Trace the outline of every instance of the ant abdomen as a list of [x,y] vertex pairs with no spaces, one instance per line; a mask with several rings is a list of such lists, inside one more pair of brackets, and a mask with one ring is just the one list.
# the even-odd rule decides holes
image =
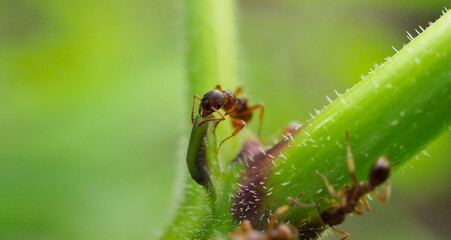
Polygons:
[[387,157],[383,156],[382,156],[372,165],[369,176],[369,180],[370,184],[373,188],[378,186],[385,182],[388,178],[390,174],[391,168],[390,163]]

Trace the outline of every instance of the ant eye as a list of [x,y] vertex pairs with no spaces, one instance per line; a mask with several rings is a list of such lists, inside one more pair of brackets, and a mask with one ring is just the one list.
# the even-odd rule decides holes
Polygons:
[[218,109],[222,107],[222,103],[219,103],[217,106]]

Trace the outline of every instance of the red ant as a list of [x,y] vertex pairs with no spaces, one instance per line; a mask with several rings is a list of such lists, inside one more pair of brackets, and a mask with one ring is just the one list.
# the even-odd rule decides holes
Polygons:
[[259,231],[253,229],[249,221],[245,219],[239,227],[232,233],[230,233],[231,240],[294,240],[298,239],[298,235],[296,229],[290,225],[284,223],[280,224],[275,228],[275,225],[278,217],[284,213],[289,210],[289,206],[285,205],[276,210],[271,218],[267,228],[266,232]]
[[[218,148],[218,153],[221,146],[225,141],[238,134],[250,120],[254,111],[261,109],[259,117],[260,124],[259,127],[258,135],[260,135],[261,129],[261,123],[263,119],[264,107],[261,103],[251,107],[248,104],[248,99],[244,97],[237,97],[241,92],[243,88],[238,87],[235,93],[229,90],[222,90],[221,86],[217,85],[214,90],[207,92],[201,99],[197,94],[193,96],[193,104],[191,116],[192,123],[194,123],[194,112],[196,99],[201,100],[198,110],[200,116],[205,117],[212,115],[215,112],[221,117],[217,118],[213,117],[204,120],[198,123],[197,128],[209,121],[217,121],[214,130],[220,121],[226,120],[226,116],[229,115],[233,125],[236,128],[230,137],[228,137],[221,141]],[[218,110],[222,108],[225,112],[225,115]]]
[[[324,198],[318,198],[315,205],[303,204],[290,197],[287,199],[293,204],[305,208],[316,208],[323,222],[331,227],[335,231],[344,236],[341,240],[347,239],[350,235],[338,229],[334,228],[334,226],[342,223],[345,219],[346,214],[351,213],[362,214],[362,208],[360,201],[360,199],[367,211],[370,211],[369,205],[364,195],[372,191],[376,198],[382,202],[385,202],[388,198],[390,191],[390,182],[386,185],[384,197],[374,189],[384,183],[389,177],[391,170],[390,162],[386,156],[380,156],[372,166],[369,173],[369,182],[363,181],[358,181],[355,172],[355,166],[353,156],[351,150],[348,132],[346,130],[347,152],[347,157],[348,169],[353,182],[352,184],[345,185],[336,192],[333,187],[328,181],[326,177],[317,171],[315,173],[322,178],[329,192],[335,199],[331,200]],[[322,211],[317,203],[320,201],[324,201],[333,206]],[[339,203],[334,200],[336,199],[342,200]],[[401,162],[398,162],[393,165],[394,166]],[[302,195],[300,193],[298,200]]]

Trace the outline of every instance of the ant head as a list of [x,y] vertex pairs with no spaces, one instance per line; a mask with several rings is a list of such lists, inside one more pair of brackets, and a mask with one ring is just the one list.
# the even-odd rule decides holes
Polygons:
[[199,116],[200,114],[203,118],[204,117],[208,116],[214,112],[213,108],[217,109],[218,110],[223,106],[225,101],[226,101],[226,97],[224,96],[223,92],[216,89],[215,89],[206,93],[203,97],[200,104],[199,109]]
[[369,176],[369,181],[371,185],[375,187],[378,186],[387,180],[389,176],[391,169],[389,160],[385,156],[381,156],[373,165],[371,168]]
[[330,226],[332,226],[340,224],[345,220],[345,215],[343,212],[336,208],[330,208],[325,210],[321,213],[321,217],[323,221],[323,222]]

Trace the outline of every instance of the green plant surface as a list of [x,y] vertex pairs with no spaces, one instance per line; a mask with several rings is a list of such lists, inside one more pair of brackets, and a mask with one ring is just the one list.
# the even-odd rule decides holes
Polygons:
[[[208,217],[200,220],[197,226],[201,229],[189,230],[195,233],[196,238],[227,238],[229,232],[233,231],[240,219],[251,219],[257,228],[263,229],[267,219],[275,209],[287,203],[287,197],[294,197],[303,192],[302,201],[309,203],[320,197],[330,197],[321,179],[313,173],[317,170],[325,175],[336,188],[351,182],[347,169],[344,132],[349,130],[356,167],[357,178],[367,180],[369,168],[379,156],[387,156],[391,162],[406,162],[444,132],[449,125],[451,118],[449,107],[451,103],[451,57],[449,53],[451,48],[451,14],[447,13],[393,56],[373,70],[358,84],[342,95],[337,92],[337,99],[311,119],[304,127],[300,134],[294,136],[284,136],[285,141],[291,142],[280,154],[272,156],[269,164],[262,166],[252,162],[247,169],[258,167],[262,174],[266,174],[257,194],[249,190],[254,186],[250,176],[246,177],[246,168],[234,162],[227,168],[225,175],[218,178],[217,197],[208,213]],[[292,207],[288,213],[281,217],[281,221],[288,221],[299,228],[301,237],[306,239],[322,232],[324,228],[315,210]],[[255,196],[258,203],[238,202],[237,192],[241,190]],[[229,153],[220,155],[223,167],[232,160]],[[255,211],[235,210],[252,205],[256,205]],[[191,207],[202,209],[204,201]],[[178,215],[177,222],[182,222],[186,217]],[[187,24],[193,29],[202,25]],[[197,81],[190,74],[193,84]],[[219,57],[216,62],[222,62]],[[185,201],[182,206],[187,206]],[[241,141],[237,139],[229,141]]]
[[[225,88],[232,88],[238,86],[237,69],[235,50],[235,35],[234,10],[235,1],[224,1],[202,0],[200,1],[188,1],[184,3],[185,32],[186,36],[186,51],[185,60],[187,76],[187,95],[191,97],[195,94],[201,95],[213,89],[218,84]],[[211,218],[211,206],[208,202],[206,192],[186,174],[186,162],[182,161],[184,166],[180,168],[179,176],[185,176],[186,181],[180,183],[177,190],[180,198],[173,220],[163,235],[161,239],[195,238],[204,234],[203,226],[208,225]],[[232,149],[239,147],[239,141],[231,141],[232,144],[225,145],[222,150],[231,154],[225,154],[219,158],[218,168],[223,168],[227,163],[221,163],[221,159],[231,159],[234,153]],[[218,133],[220,140],[232,132],[232,128],[225,124],[221,124],[221,129]],[[185,109],[192,109],[191,101]],[[216,154],[216,148],[207,154]],[[199,131],[193,130],[192,135],[199,134]],[[194,110],[196,114],[198,101]],[[207,130],[206,125],[200,129]],[[186,117],[190,114],[186,112]],[[197,143],[202,140],[197,139]]]

